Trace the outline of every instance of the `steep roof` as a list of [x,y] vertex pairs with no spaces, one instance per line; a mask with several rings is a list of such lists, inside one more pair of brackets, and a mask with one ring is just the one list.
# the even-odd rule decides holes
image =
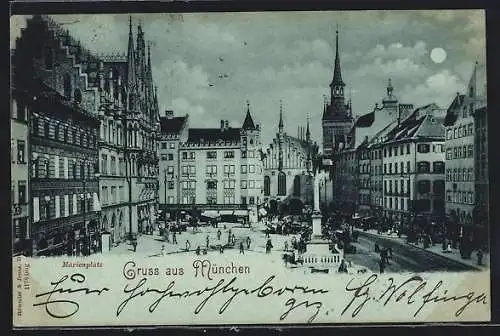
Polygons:
[[447,126],[452,126],[455,122],[457,118],[457,111],[463,104],[465,97],[465,95],[461,95],[457,94],[447,110],[447,113],[444,121],[444,125]]
[[172,118],[160,117],[160,125],[161,133],[164,134],[177,134],[181,131],[185,124],[187,120],[187,116],[182,116],[184,117],[174,117]]
[[242,129],[249,130],[255,130],[256,128],[256,127],[250,113],[250,111],[251,110],[247,109],[246,117],[245,118],[242,127]]
[[445,128],[442,123],[443,122],[442,118],[437,118],[430,114],[419,116],[419,108],[412,113],[412,115],[390,131],[385,138],[385,141],[394,141],[417,137],[420,138],[443,138],[445,134]]
[[240,128],[230,128],[223,130],[219,128],[189,128],[188,142],[193,143],[215,143],[219,141],[228,142],[240,142]]

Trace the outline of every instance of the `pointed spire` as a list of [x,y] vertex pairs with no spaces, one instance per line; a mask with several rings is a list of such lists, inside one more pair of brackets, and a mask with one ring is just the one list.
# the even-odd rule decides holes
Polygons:
[[[135,69],[135,55],[134,42],[132,28],[132,19],[129,15],[129,36],[127,56],[127,84],[128,96],[133,95],[133,90],[135,83],[136,70]],[[131,105],[129,108],[133,108]]]
[[282,133],[284,124],[283,121],[283,102],[284,101],[280,100],[280,110],[279,127],[279,132]]
[[311,138],[310,130],[309,125],[309,114],[307,117],[306,133],[306,141],[309,142],[310,142]]
[[246,101],[247,107],[247,111],[246,116],[244,120],[242,128],[246,130],[252,130],[256,129],[255,124],[251,116],[250,109],[250,104],[248,100]]
[[334,67],[334,74],[333,79],[331,85],[332,86],[336,85],[345,86],[343,81],[342,79],[340,62],[339,51],[339,33],[338,26],[337,24],[336,35],[336,51]]
[[387,94],[389,97],[392,96],[393,88],[391,80],[391,78],[388,79]]
[[148,51],[147,55],[148,69],[151,70],[151,43],[152,42],[148,41]]

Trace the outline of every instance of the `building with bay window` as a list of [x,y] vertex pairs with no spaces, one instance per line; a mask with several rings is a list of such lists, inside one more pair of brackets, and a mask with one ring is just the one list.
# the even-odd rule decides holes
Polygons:
[[35,255],[88,254],[97,252],[100,248],[98,182],[96,175],[98,152],[97,142],[99,122],[95,114],[95,103],[96,91],[92,75],[95,58],[49,18],[37,15],[27,20],[26,26],[16,41],[12,65],[14,97],[22,97],[17,103],[17,110],[25,108],[29,122],[29,203],[31,222],[29,230],[31,242],[30,254]]

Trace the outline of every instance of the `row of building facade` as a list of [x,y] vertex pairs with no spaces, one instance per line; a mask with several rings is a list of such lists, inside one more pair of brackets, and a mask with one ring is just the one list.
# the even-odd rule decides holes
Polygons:
[[161,120],[159,195],[160,205],[171,217],[194,208],[201,210],[220,210],[224,213],[240,214],[252,221],[257,219],[259,208],[272,208],[278,212],[280,203],[289,206],[292,200],[300,200],[299,206],[312,202],[307,163],[315,147],[310,138],[309,128],[307,127],[306,137],[291,137],[284,132],[283,110],[281,106],[277,134],[265,151],[261,139],[261,127],[252,117],[249,103],[247,103],[246,114],[241,127],[234,127],[226,120],[221,120],[219,128],[189,128],[189,115],[176,117],[172,111],[167,111]]
[[[142,231],[157,211],[157,193],[159,116],[157,94],[153,84],[151,60],[140,24],[134,41],[131,21],[127,54],[100,56],[87,50],[65,30],[48,16],[36,15],[28,19],[12,51],[11,102],[11,189],[14,253],[38,256],[67,254],[71,255],[88,254],[99,251]],[[104,233],[108,240],[101,239]]]
[[325,156],[332,159],[334,163],[329,178],[322,182],[322,206],[354,217],[377,217],[396,225],[404,230],[411,226],[416,226],[426,230],[435,227],[447,232],[450,237],[467,237],[478,244],[487,242],[488,186],[486,80],[486,70],[484,64],[476,64],[464,94],[458,93],[448,109],[443,109],[433,103],[418,107],[397,101],[390,78],[381,105],[377,103],[372,111],[357,118],[352,117],[351,105],[344,103],[344,83],[342,79],[337,36],[337,49],[333,79],[330,85],[331,93],[330,102],[325,104],[323,116],[323,148]]

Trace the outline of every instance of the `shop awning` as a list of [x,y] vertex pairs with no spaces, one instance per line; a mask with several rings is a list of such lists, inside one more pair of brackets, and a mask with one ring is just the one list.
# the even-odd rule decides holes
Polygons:
[[259,211],[259,213],[263,216],[267,215],[267,212],[264,208],[260,208]]
[[93,195],[93,210],[96,211],[100,211],[102,210],[101,207],[98,197],[97,193],[94,192]]
[[233,215],[233,210],[223,210],[219,211],[219,214],[222,215]]
[[234,213],[235,216],[248,216],[248,210],[235,210]]
[[215,218],[219,215],[217,211],[211,210],[212,211],[208,210],[201,213],[203,214],[200,215],[211,218]]

